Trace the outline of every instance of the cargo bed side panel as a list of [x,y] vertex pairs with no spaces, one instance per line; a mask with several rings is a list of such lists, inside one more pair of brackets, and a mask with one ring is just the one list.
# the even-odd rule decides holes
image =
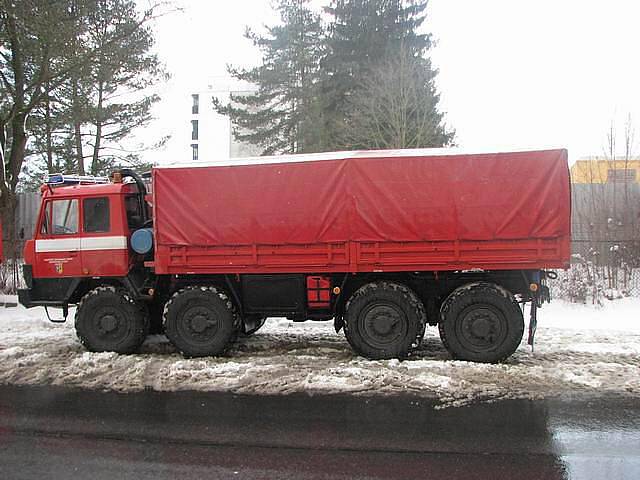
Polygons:
[[346,159],[303,162],[225,166],[207,166],[154,169],[154,223],[156,231],[156,272],[161,273],[243,273],[447,270],[474,269],[560,268],[567,265],[569,258],[570,218],[570,196],[566,150],[468,155],[423,156],[408,150],[385,157],[368,157],[364,151]]

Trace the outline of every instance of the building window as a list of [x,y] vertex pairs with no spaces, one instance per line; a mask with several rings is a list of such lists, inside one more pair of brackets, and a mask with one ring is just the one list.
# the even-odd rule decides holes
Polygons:
[[608,169],[607,176],[607,183],[635,183],[636,179],[636,173],[637,173],[635,169]]
[[191,144],[192,152],[192,160],[197,161],[198,159],[198,144]]
[[199,114],[199,94],[192,94],[192,114]]
[[192,140],[198,140],[198,120],[193,120],[191,121],[192,127]]

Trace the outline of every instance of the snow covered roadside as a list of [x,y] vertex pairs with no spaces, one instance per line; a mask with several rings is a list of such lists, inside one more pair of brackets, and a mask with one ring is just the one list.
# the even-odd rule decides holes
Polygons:
[[297,324],[279,319],[272,319],[254,336],[240,339],[226,357],[185,360],[179,355],[163,336],[151,336],[137,355],[86,352],[75,337],[72,319],[66,324],[49,324],[42,309],[0,308],[0,383],[28,385],[48,384],[123,391],[135,391],[147,388],[165,391],[184,390],[229,391],[238,393],[285,394],[296,392],[323,393],[391,394],[405,392],[420,396],[437,397],[444,406],[462,405],[475,400],[490,400],[502,398],[537,398],[560,395],[594,395],[607,393],[640,396],[640,299],[622,299],[610,303],[601,308],[568,304],[558,301],[541,309],[536,348],[533,354],[525,342],[507,363],[499,365],[476,364],[450,360],[439,339],[435,328],[428,328],[423,347],[407,361],[370,361],[354,355],[342,334],[335,333],[331,322]]

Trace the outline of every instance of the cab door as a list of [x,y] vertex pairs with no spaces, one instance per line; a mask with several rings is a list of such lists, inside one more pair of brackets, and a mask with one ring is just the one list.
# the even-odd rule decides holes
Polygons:
[[127,275],[129,268],[128,241],[123,222],[123,210],[118,207],[122,204],[118,201],[122,196],[96,196],[82,199],[82,227],[83,233],[81,244],[82,267],[85,275],[120,277]]
[[79,200],[75,198],[61,198],[59,199],[49,199],[44,203],[41,215],[40,229],[35,240],[35,261],[33,267],[35,277],[40,278],[78,277],[82,275],[81,252],[81,237],[79,227]]

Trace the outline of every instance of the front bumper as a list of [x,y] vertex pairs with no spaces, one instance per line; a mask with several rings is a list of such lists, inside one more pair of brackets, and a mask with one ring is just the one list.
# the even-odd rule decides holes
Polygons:
[[26,308],[30,308],[34,306],[31,300],[30,291],[31,290],[25,289],[18,289],[18,299],[20,304],[22,305]]
[[58,300],[52,300],[32,299],[32,291],[29,289],[18,289],[18,299],[20,304],[26,308],[30,308],[39,306],[43,306],[60,308],[64,308],[68,306],[68,304],[66,301]]

